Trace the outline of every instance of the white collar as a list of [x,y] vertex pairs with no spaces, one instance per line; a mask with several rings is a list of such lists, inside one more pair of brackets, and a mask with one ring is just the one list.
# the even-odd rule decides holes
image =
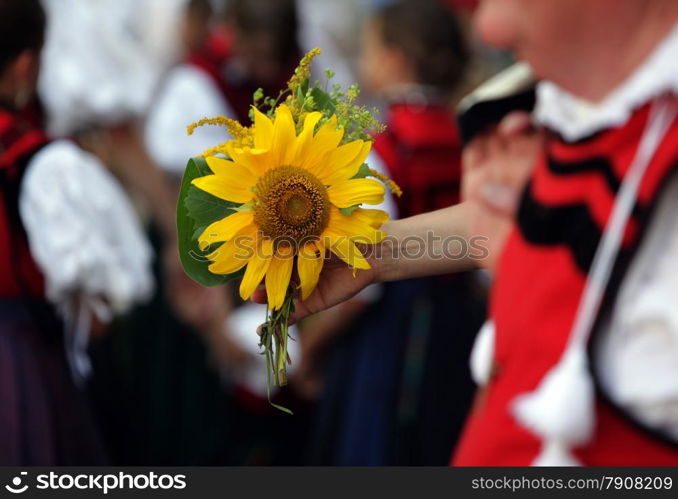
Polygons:
[[628,78],[601,102],[596,104],[584,100],[562,89],[552,82],[544,80],[537,85],[537,102],[534,115],[537,122],[559,133],[568,141],[576,141],[608,128],[620,126],[627,122],[634,110],[661,94],[668,91],[678,92],[678,24],[669,35],[658,45],[648,59]]

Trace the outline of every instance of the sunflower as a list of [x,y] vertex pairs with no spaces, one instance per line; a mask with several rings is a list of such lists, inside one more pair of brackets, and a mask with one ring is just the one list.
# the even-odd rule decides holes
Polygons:
[[202,250],[218,243],[223,243],[208,254],[210,272],[224,275],[236,272],[246,267],[239,290],[241,298],[248,299],[261,282],[265,282],[270,310],[279,310],[285,301],[295,267],[303,301],[311,294],[317,284],[327,250],[331,251],[355,270],[371,268],[355,243],[372,244],[380,242],[386,235],[378,228],[389,219],[382,210],[360,208],[361,204],[374,205],[383,202],[385,191],[382,182],[369,178],[356,178],[371,148],[371,141],[355,140],[342,144],[344,132],[335,115],[320,124],[324,114],[317,112],[306,113],[296,124],[288,105],[282,104],[277,108],[273,120],[255,108],[251,145],[245,145],[241,139],[225,143],[225,151],[229,159],[213,156],[205,158],[212,174],[195,179],[191,182],[206,193],[239,205],[234,213],[209,225],[197,239]]

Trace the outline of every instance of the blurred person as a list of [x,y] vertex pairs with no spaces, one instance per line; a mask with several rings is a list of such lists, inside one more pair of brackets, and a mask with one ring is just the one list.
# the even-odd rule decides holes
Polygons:
[[89,335],[103,331],[104,324],[150,294],[153,286],[150,270],[151,254],[128,200],[118,184],[97,159],[67,140],[50,140],[36,107],[26,108],[34,102],[45,28],[45,14],[37,0],[0,0],[0,34],[4,41],[0,49],[0,390],[0,463],[7,465],[87,465],[106,464],[107,457],[80,389],[85,383],[91,367],[85,351]]
[[[313,459],[341,465],[377,465],[392,464],[445,465],[465,419],[474,389],[466,363],[474,337],[484,318],[484,286],[476,273],[464,273],[452,276],[433,277],[386,284],[376,306],[361,310],[353,300],[332,313],[334,327],[317,327],[328,319],[310,319],[311,329],[303,332],[312,344],[321,344],[318,334],[324,336],[323,347],[328,348],[330,334],[338,335],[343,331],[346,337],[337,340],[337,351],[329,353],[330,365],[319,420],[318,448]],[[454,96],[463,82],[469,59],[465,38],[452,10],[437,1],[396,1],[376,11],[364,27],[360,66],[364,89],[387,100],[386,131],[375,138],[373,162],[383,163],[385,172],[403,189],[403,195],[395,199],[398,215],[407,217],[459,203],[461,169],[461,142],[453,114]]]
[[[208,2],[190,2],[189,9],[194,11],[193,20],[187,19],[182,30],[185,60],[180,67],[187,73],[189,67],[193,72],[193,85],[197,84],[196,72],[200,72],[203,80],[209,77],[210,83],[201,82],[204,88],[211,87],[208,96],[217,109],[207,110],[206,102],[198,101],[198,105],[212,116],[220,111],[241,121],[248,122],[252,97],[257,88],[262,88],[265,95],[277,95],[285,86],[301,55],[297,39],[298,25],[296,6],[294,0],[228,0],[223,10],[209,28],[205,24],[205,15],[209,10]],[[212,98],[215,88],[221,95],[222,103],[215,103],[216,98]],[[165,93],[170,95],[171,87],[166,86]]]
[[[231,305],[223,290],[205,289],[186,277],[178,259],[175,216],[176,186],[153,161],[142,142],[140,124],[151,100],[160,72],[134,32],[133,27],[144,24],[142,15],[152,2],[48,2],[48,13],[55,23],[48,34],[46,58],[42,61],[48,72],[42,81],[52,125],[58,131],[75,135],[78,142],[98,156],[125,184],[148,223],[147,236],[158,256],[153,269],[158,289],[150,303],[133,310],[114,324],[110,335],[97,340],[91,347],[95,371],[89,392],[113,459],[116,464],[222,464],[229,461],[223,450],[228,441],[228,397],[209,361],[231,353],[232,349],[224,349],[220,333]],[[177,2],[163,2],[167,8],[179,17]],[[77,32],[72,29],[75,20],[80,22]],[[82,32],[88,32],[87,43],[83,43]]]
[[148,214],[163,243],[159,252],[167,285],[162,287],[178,314],[198,328],[212,321],[220,303],[214,294],[195,285],[185,275],[180,266],[176,249],[175,198],[174,189],[145,150],[140,130],[140,121],[148,107],[162,70],[146,49],[142,35],[144,24],[139,16],[153,1],[148,0],[141,4],[132,0],[107,0],[91,3],[74,0],[43,0],[49,21],[38,86],[41,99],[45,106],[48,128],[55,136],[72,136],[82,147],[96,155],[118,177],[141,211]]
[[265,95],[276,96],[286,85],[302,54],[298,43],[299,22],[295,0],[230,0],[226,9],[226,24],[232,36],[231,53],[221,68],[226,78],[226,84],[222,88],[239,118],[247,122],[253,92],[258,88],[262,88]]
[[[297,21],[294,1],[228,2],[225,12],[214,11],[209,0],[186,0],[178,11],[175,25],[179,34],[179,60],[161,82],[156,98],[152,101],[145,127],[145,142],[150,154],[163,169],[177,188],[188,159],[227,139],[227,131],[217,127],[200,127],[189,137],[186,132],[186,126],[203,118],[221,115],[247,122],[254,91],[261,86],[272,95],[277,95],[285,86],[298,60],[299,52],[296,42]],[[230,285],[210,291],[221,293],[228,302],[223,308],[223,320],[214,322],[203,336],[207,341],[214,366],[223,377],[223,391],[227,394],[229,439],[221,442],[228,464],[290,464],[298,462],[303,439],[304,405],[285,394],[273,391],[272,398],[285,397],[289,399],[278,402],[295,409],[295,428],[267,401],[264,359],[260,356],[257,339],[246,333],[264,312],[259,306],[251,304],[242,305]],[[292,345],[291,356],[296,356]],[[281,431],[283,424],[289,429]]]
[[[677,53],[678,4],[664,0],[612,2],[504,0],[482,0],[474,22],[486,42],[512,50],[542,78],[536,89],[535,123],[545,131],[545,140],[526,186],[519,181],[500,192],[494,184],[508,176],[494,164],[494,174],[480,181],[469,194],[485,200],[484,210],[514,214],[514,223],[496,266],[497,279],[492,293],[491,322],[487,324],[477,362],[478,378],[485,383],[452,463],[459,465],[676,465],[676,429],[675,312],[670,304],[676,300],[674,249],[676,244],[675,195],[677,84],[674,61]],[[294,320],[338,302],[368,283],[464,269],[475,264],[473,259],[435,262],[428,257],[414,262],[390,257],[393,247],[383,246],[382,260],[373,260],[373,271],[353,280],[342,266],[327,266],[315,295],[299,305]],[[386,230],[399,238],[421,234],[422,225],[443,234],[472,235],[473,204],[468,203],[392,223]],[[482,170],[489,164],[482,159],[514,145],[510,132],[499,140],[471,142],[471,160]]]
[[[135,201],[142,218],[148,222],[147,235],[157,256],[153,270],[158,289],[149,304],[136,308],[113,325],[111,334],[98,340],[91,347],[95,369],[90,391],[113,458],[117,463],[154,464],[221,463],[223,449],[213,437],[227,434],[227,424],[221,416],[227,395],[222,392],[217,373],[208,364],[208,355],[224,356],[219,328],[223,327],[230,305],[223,290],[204,289],[185,275],[178,259],[176,227],[176,194],[174,185],[150,157],[142,141],[141,122],[154,94],[162,69],[146,49],[143,34],[148,21],[142,17],[154,1],[106,0],[99,2],[45,0],[49,22],[39,90],[46,106],[51,129],[56,133],[73,137],[80,145],[96,155],[119,178]],[[168,12],[177,10],[177,2],[163,1]]]
[[316,56],[312,69],[312,80],[323,80],[325,68],[331,68],[335,74],[333,82],[347,88],[356,81],[357,69],[355,62],[358,54],[360,42],[360,23],[355,19],[362,19],[369,12],[370,8],[363,0],[350,0],[339,2],[331,0],[296,0],[300,26],[299,33],[299,41],[304,53],[316,47],[322,48],[322,53]]
[[238,118],[222,90],[218,75],[218,68],[214,67],[209,70],[205,67],[214,60],[216,64],[224,55],[224,50],[215,40],[215,15],[208,0],[183,0],[176,14],[177,18],[174,23],[179,34],[178,61],[167,73],[160,84],[157,96],[152,101],[145,124],[145,144],[153,159],[179,183],[188,159],[224,141],[224,130],[217,127],[199,127],[190,137],[186,132],[186,126],[205,117],[221,115],[231,118]]

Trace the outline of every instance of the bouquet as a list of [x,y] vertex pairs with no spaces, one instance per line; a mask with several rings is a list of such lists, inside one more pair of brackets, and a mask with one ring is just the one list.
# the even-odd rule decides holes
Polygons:
[[399,195],[397,186],[365,163],[373,141],[371,134],[384,130],[372,111],[355,104],[360,89],[354,84],[344,91],[337,84],[328,89],[333,73],[327,69],[324,87],[317,81],[309,84],[311,62],[321,50],[315,48],[303,57],[284,90],[275,98],[265,97],[260,89],[254,94],[249,127],[226,117],[206,118],[188,126],[189,135],[198,125],[223,125],[232,138],[189,160],[183,178],[177,210],[180,258],[184,269],[191,278],[205,286],[215,286],[240,277],[240,296],[246,301],[263,281],[266,287],[268,307],[260,335],[260,347],[267,360],[269,388],[272,381],[278,386],[286,385],[288,321],[294,310],[295,299],[307,300],[316,287],[326,256],[332,252],[356,271],[371,268],[358,246],[378,243],[386,236],[381,227],[389,218],[384,211],[362,207],[380,204],[384,198],[386,185]]

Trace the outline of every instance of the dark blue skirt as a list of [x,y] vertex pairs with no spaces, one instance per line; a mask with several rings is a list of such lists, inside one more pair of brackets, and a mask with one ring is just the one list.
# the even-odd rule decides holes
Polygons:
[[63,338],[63,326],[48,303],[36,300],[0,300],[0,465],[26,466],[31,465],[100,465],[106,463],[102,446],[83,397],[72,380],[65,356]]

